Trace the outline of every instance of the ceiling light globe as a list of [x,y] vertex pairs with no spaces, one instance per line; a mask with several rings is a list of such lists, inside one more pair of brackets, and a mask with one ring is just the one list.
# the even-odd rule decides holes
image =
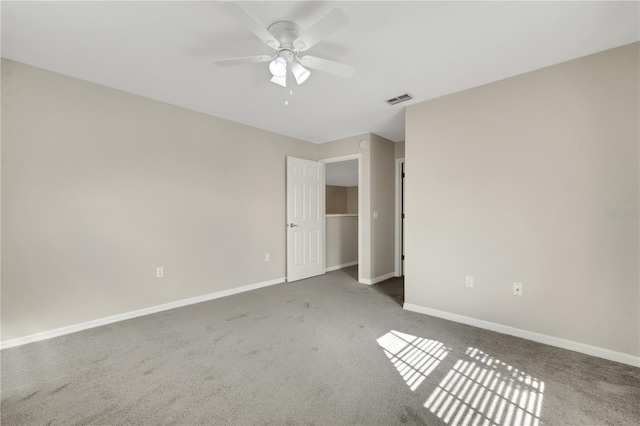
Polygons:
[[306,81],[310,75],[310,71],[303,67],[300,63],[296,62],[295,61],[292,65],[291,69],[294,76],[298,85],[300,85]]
[[273,76],[271,80],[270,81],[279,85],[286,88],[286,75],[282,77],[279,77]]
[[287,62],[284,58],[279,56],[270,63],[269,67],[270,71],[274,77],[278,77],[280,78],[286,76]]

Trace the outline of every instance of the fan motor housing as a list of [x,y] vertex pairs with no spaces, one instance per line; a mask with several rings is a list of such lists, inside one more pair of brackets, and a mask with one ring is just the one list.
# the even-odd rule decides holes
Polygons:
[[302,33],[300,26],[290,21],[278,21],[268,27],[268,31],[279,41],[280,45],[279,51],[283,50],[287,51],[287,50],[295,52],[294,42]]

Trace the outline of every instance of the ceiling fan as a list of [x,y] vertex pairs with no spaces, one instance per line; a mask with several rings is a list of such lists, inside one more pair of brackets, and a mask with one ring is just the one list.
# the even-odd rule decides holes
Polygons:
[[245,9],[235,2],[226,2],[222,6],[225,10],[256,36],[275,51],[275,55],[260,55],[216,60],[212,61],[218,66],[231,66],[254,63],[270,62],[269,69],[272,75],[271,81],[286,88],[287,74],[289,70],[299,86],[310,77],[310,71],[305,67],[348,79],[356,70],[351,66],[310,55],[300,56],[300,53],[307,50],[349,23],[348,17],[339,9],[335,9],[318,21],[310,28],[304,31],[296,23],[288,21],[278,21],[265,28],[258,23]]

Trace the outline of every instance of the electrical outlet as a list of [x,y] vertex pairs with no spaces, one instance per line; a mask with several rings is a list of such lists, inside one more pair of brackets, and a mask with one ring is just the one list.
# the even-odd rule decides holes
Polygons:
[[465,277],[465,281],[466,287],[474,288],[474,280],[473,276],[468,275]]
[[513,282],[513,294],[516,295],[521,296],[523,293],[523,287],[522,283]]
[[156,278],[163,278],[164,276],[164,272],[163,267],[157,267],[156,270]]
[[376,211],[374,211],[373,214],[373,219],[376,219],[377,220],[379,216],[378,212]]
[[270,253],[265,253],[265,262],[270,262]]

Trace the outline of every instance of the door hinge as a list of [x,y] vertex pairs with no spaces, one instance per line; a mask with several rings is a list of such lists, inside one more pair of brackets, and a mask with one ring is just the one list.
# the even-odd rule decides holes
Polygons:
[[402,172],[402,178],[405,178],[405,172]]
[[402,219],[405,219],[405,215],[406,214],[402,213]]
[[403,253],[402,258],[402,260],[405,260],[405,256]]

